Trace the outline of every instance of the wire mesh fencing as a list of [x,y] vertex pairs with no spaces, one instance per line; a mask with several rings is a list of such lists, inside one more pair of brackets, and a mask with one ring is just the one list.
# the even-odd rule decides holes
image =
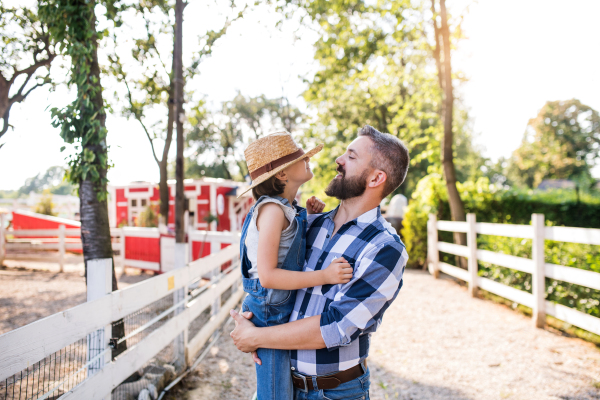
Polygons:
[[61,384],[47,399],[56,399],[83,381],[87,375],[87,371],[81,368],[87,363],[88,351],[88,338],[84,338],[48,356],[22,371],[0,382],[0,400],[6,400],[11,399],[20,400],[37,399]]
[[[208,279],[202,278],[189,287],[187,299],[182,289],[172,292],[113,323],[105,331],[112,336],[111,342],[115,349],[105,349],[107,340],[104,328],[95,331],[0,382],[0,400],[58,399],[104,367],[104,361],[112,356],[113,360],[118,361],[120,354],[130,348],[134,347],[151,334],[162,327],[184,309],[186,301],[193,300],[222,280],[238,263],[233,262],[224,270]],[[117,387],[113,392],[113,400],[126,400],[137,397],[140,391],[147,390],[153,395],[152,388],[159,390],[180,374],[185,367],[183,333],[152,357],[140,368]],[[215,299],[214,305],[208,307],[188,325],[188,339],[192,339],[210,320],[221,305],[226,303],[240,283],[236,282]]]

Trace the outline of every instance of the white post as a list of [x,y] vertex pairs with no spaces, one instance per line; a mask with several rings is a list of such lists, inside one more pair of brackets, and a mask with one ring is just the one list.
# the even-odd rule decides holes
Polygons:
[[[185,350],[187,346],[187,326],[183,332],[174,339],[174,360],[173,360],[178,367],[183,367],[186,361]],[[186,266],[186,256],[187,248],[186,243],[175,243],[174,262],[174,269],[182,268]],[[173,303],[176,304],[187,298],[187,281],[183,288],[175,289],[173,295]],[[185,303],[183,306],[176,308],[174,314],[177,315],[181,313],[185,310]]]
[[545,312],[545,258],[544,254],[545,236],[545,219],[543,214],[532,214],[533,237],[532,246],[532,257],[534,264],[534,268],[532,276],[532,285],[534,301],[533,314],[533,320],[536,327],[541,328],[545,326],[546,313]]
[[[220,310],[221,304],[221,297],[219,294],[215,299],[212,305],[211,310],[211,318],[215,318]],[[221,248],[221,243],[213,240],[210,242],[211,246],[210,249],[212,254],[219,252]],[[215,279],[221,272],[221,267],[219,264],[212,272],[212,284],[214,284]],[[213,334],[213,339],[216,335],[216,330]]]
[[119,243],[119,250],[121,262],[121,274],[124,275],[125,273],[125,232],[124,228],[120,228]]
[[[216,184],[212,183],[210,185],[210,211],[211,215],[216,216],[217,216],[217,195]],[[218,222],[214,221],[210,223],[209,228],[208,226],[206,230],[217,231],[217,223]]]
[[65,248],[65,225],[60,225],[59,228],[59,239],[58,237],[59,245],[58,243],[59,249],[59,266],[60,272],[64,272],[64,268]]
[[467,244],[469,249],[468,268],[470,280],[469,285],[469,291],[471,296],[475,297],[477,293],[478,275],[477,248],[476,216],[474,213],[468,213],[467,216],[468,231],[467,234]]
[[2,266],[6,255],[5,236],[5,214],[1,213],[0,214],[0,266]]
[[[93,301],[111,293],[112,289],[112,258],[100,259],[89,260],[86,262],[87,268],[87,301]],[[87,342],[88,347],[87,362],[110,347],[108,345],[111,336],[112,328],[110,323],[103,328],[88,335]],[[88,377],[93,375],[102,368],[105,364],[110,362],[112,355],[109,350],[106,355],[88,367]],[[106,398],[110,399],[110,392]]]
[[428,268],[430,273],[437,279],[439,276],[439,253],[437,245],[438,241],[437,220],[437,216],[434,214],[429,214],[428,227]]

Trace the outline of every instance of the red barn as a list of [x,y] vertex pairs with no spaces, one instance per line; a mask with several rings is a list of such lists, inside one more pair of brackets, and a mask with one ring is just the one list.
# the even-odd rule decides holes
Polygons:
[[[209,178],[189,179],[184,181],[185,195],[189,202],[187,227],[192,230],[203,230],[236,232],[240,230],[243,219],[253,201],[249,194],[240,199],[236,199],[237,193],[248,185],[244,183],[223,179]],[[136,219],[142,211],[151,205],[159,206],[160,198],[158,184],[147,182],[136,182],[123,186],[109,186],[110,197],[109,204],[109,215],[111,227],[134,226]],[[175,181],[168,181],[169,189],[169,203],[170,207],[168,227],[174,230],[174,207]],[[208,226],[206,219],[211,215],[216,216],[217,221]]]

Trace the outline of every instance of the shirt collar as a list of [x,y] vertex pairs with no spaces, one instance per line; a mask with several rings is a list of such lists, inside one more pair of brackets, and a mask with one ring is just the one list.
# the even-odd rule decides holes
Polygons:
[[[380,206],[378,206],[362,214],[355,219],[351,221],[347,222],[347,224],[354,224],[361,228],[364,228],[369,225],[376,221],[381,215]],[[333,219],[337,213],[339,208],[339,204],[335,209],[329,212],[325,217],[333,221]]]

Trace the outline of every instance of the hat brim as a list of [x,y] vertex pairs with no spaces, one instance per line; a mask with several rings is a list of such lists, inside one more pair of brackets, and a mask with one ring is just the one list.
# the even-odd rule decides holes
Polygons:
[[280,166],[260,176],[252,182],[252,184],[236,197],[239,198],[246,193],[278,173],[279,172],[295,163],[296,163],[304,159],[312,157],[323,149],[323,144],[321,144],[316,147],[312,149],[296,159]]

